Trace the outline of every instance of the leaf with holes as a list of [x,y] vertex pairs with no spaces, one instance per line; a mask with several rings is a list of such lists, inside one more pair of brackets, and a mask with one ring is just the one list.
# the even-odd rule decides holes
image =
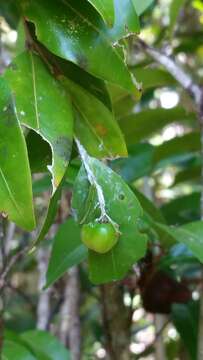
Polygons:
[[110,29],[104,29],[104,32],[106,36],[107,37],[114,43],[125,37],[126,37],[132,34],[138,34],[140,30],[139,21],[139,19],[134,7],[133,2],[132,0],[114,0],[115,12],[115,17],[114,26]]
[[22,133],[15,111],[13,98],[11,95],[6,83],[2,77],[0,80],[0,91],[1,95],[0,100],[0,112],[1,116],[0,127],[0,211],[4,212],[8,215],[9,219],[16,223],[19,226],[27,230],[32,230],[35,226],[35,220],[32,199],[32,188],[31,177],[26,146],[25,140]]
[[[132,265],[142,257],[145,256],[147,237],[139,232],[139,226],[138,224],[143,213],[141,206],[133,193],[121,178],[121,177],[106,166],[94,158],[90,158],[90,162],[89,165],[99,186],[101,187],[105,199],[106,211],[113,221],[118,224],[121,234],[116,245],[107,254],[98,254],[93,251],[89,251],[89,262],[90,278],[92,282],[97,284],[120,279],[124,277]],[[90,210],[97,209],[99,212],[98,205],[98,200],[96,196],[91,199],[90,207],[87,214],[88,215],[86,222],[92,221],[96,216],[95,212]],[[75,212],[80,215],[80,205],[76,200],[78,196],[74,194],[75,198],[72,204],[73,206],[78,204],[79,211]],[[82,189],[86,189],[86,199],[89,200],[87,187],[86,186]],[[81,180],[85,185],[84,171]],[[85,198],[83,193],[83,202]]]
[[[61,181],[68,165],[72,145],[73,123],[72,106],[67,94],[59,83],[53,77],[49,72],[38,56],[29,52],[25,52],[17,57],[7,71],[5,76],[9,83],[12,91],[15,97],[16,109],[18,117],[21,123],[37,132],[42,138],[48,142],[52,150],[52,164],[49,168],[53,178],[53,189],[55,190]],[[26,97],[21,95],[26,93]]]

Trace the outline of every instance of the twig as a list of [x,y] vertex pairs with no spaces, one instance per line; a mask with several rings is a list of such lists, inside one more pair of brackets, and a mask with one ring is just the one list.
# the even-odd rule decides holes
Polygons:
[[36,309],[36,307],[30,296],[25,293],[19,288],[14,286],[10,283],[6,283],[6,287],[7,287],[13,292],[14,292],[22,298],[29,306],[33,314],[34,315],[35,315]]
[[171,58],[161,51],[158,50],[150,46],[140,39],[138,37],[138,44],[141,48],[143,50],[158,63],[162,65],[175,79],[194,99],[199,110],[202,99],[202,90],[200,86],[194,82],[194,81],[190,75],[185,71],[176,63],[174,59]]
[[13,256],[10,259],[7,263],[6,267],[5,268],[0,275],[0,292],[1,292],[5,285],[6,281],[6,279],[9,273],[13,267],[21,257],[28,253],[30,249],[30,245],[28,246],[27,246],[22,249]]

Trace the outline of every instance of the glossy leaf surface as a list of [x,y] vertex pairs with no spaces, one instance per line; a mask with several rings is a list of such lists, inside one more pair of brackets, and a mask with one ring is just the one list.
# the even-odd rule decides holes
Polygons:
[[139,16],[155,1],[153,0],[132,0],[135,7],[136,11]]
[[114,158],[120,156],[127,156],[127,151],[124,138],[118,125],[109,109],[95,97],[78,85],[64,77],[62,82],[72,95],[72,99],[75,107],[75,132],[80,141],[87,150],[90,155],[100,158],[108,157],[109,158]]
[[114,22],[114,1],[112,0],[88,0],[97,10],[109,26],[112,26]]
[[192,301],[187,304],[174,304],[172,308],[172,319],[175,326],[179,333],[180,337],[189,353],[192,360],[196,360],[197,358],[197,350],[198,336],[199,314],[199,302],[197,301]]
[[[67,94],[59,83],[53,77],[49,72],[38,56],[30,52],[26,52],[18,56],[13,62],[11,66],[7,71],[6,78],[9,82],[11,89],[15,97],[16,106],[18,117],[21,123],[34,130],[48,142],[51,147],[53,159],[50,168],[53,178],[53,189],[55,190],[59,184],[66,170],[70,155],[72,144],[73,122],[72,107]],[[27,96],[22,96],[23,92]]]
[[80,228],[73,219],[68,219],[64,224],[60,226],[58,231],[54,239],[52,251],[46,276],[46,288],[52,284],[61,276],[71,267],[78,264],[87,258],[87,248],[81,243],[80,234]]
[[[91,170],[93,171],[96,181],[102,189],[106,205],[106,211],[113,221],[118,224],[121,234],[117,243],[113,249],[107,253],[102,255],[98,254],[93,251],[89,251],[89,264],[90,278],[93,283],[101,283],[121,279],[127,272],[133,264],[145,254],[147,237],[139,233],[138,228],[138,222],[143,213],[140,205],[134,194],[119,176],[96,159],[91,158],[90,161]],[[90,208],[94,210],[97,203],[96,194],[92,201],[90,204]],[[91,220],[95,215],[93,211]],[[112,190],[112,184],[114,185]]]
[[8,215],[9,219],[16,223],[19,226],[27,230],[32,230],[35,226],[35,220],[32,201],[32,190],[31,177],[25,140],[15,111],[14,100],[10,93],[10,92],[5,81],[1,77],[0,84],[0,112],[1,116],[0,127],[0,210]]
[[[23,10],[27,18],[35,24],[36,28],[36,34],[39,40],[51,51],[55,54],[76,64],[85,70],[100,78],[119,85],[132,93],[137,93],[130,74],[118,50],[110,42],[117,40],[116,30],[120,38],[121,34],[121,26],[124,25],[119,23],[118,29],[109,30],[105,25],[99,14],[88,2],[81,0],[76,1],[72,0],[56,1],[51,1],[45,0],[42,2],[39,0],[34,1],[31,0],[22,2]],[[107,31],[115,31],[111,35],[112,39]],[[124,27],[125,33],[126,35],[126,27]],[[47,21],[43,21],[46,17]]]
[[171,233],[176,239],[178,241],[185,244],[197,258],[200,262],[203,262],[203,236],[202,238],[203,230],[203,221],[198,221],[190,223],[184,225],[179,228],[171,228]]

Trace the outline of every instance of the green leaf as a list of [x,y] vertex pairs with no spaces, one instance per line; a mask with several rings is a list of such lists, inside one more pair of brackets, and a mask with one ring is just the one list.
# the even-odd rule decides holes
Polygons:
[[162,87],[166,86],[170,86],[176,84],[176,82],[172,76],[166,71],[158,68],[154,68],[146,67],[148,68],[140,67],[136,67],[132,69],[131,70],[135,76],[138,82],[142,83],[143,92],[144,92],[149,89]]
[[141,143],[133,145],[129,149],[129,155],[127,158],[114,160],[111,166],[116,172],[120,174],[125,181],[130,183],[144,176],[145,176],[149,175],[152,170],[152,164],[154,149],[154,147],[148,143]]
[[49,333],[44,331],[35,330],[31,330],[21,334],[20,338],[22,339],[23,343],[27,345],[33,352],[38,360],[69,360],[71,359],[69,351],[58,341],[59,340]]
[[[118,242],[114,248],[107,253],[102,255],[92,251],[89,251],[89,264],[90,278],[93,283],[97,284],[120,279],[123,278],[134,263],[144,256],[146,248],[147,237],[139,233],[138,227],[138,223],[143,213],[140,204],[133,193],[119,175],[118,175],[106,166],[94,158],[90,158],[90,162],[89,164],[97,182],[101,188],[105,199],[106,211],[113,221],[117,223],[121,232]],[[97,208],[98,202],[97,197],[91,206],[93,209]]]
[[155,1],[153,0],[132,0],[133,3],[135,7],[136,11],[139,16]]
[[171,37],[173,34],[173,32],[175,28],[175,26],[178,22],[178,17],[180,13],[180,11],[185,2],[185,0],[172,0],[170,7],[169,16],[169,26],[168,30]]
[[[30,52],[26,52],[18,56],[13,62],[11,66],[7,71],[5,76],[9,83],[15,98],[17,113],[19,119],[21,123],[36,131],[42,138],[48,142],[52,150],[52,166],[49,167],[53,177],[53,189],[55,190],[61,181],[66,170],[71,152],[73,129],[73,123],[72,106],[67,94],[59,83],[52,76],[46,68],[39,57]],[[26,93],[26,97],[21,95]]]
[[21,130],[15,110],[13,97],[12,97],[5,81],[1,77],[0,82],[0,112],[1,116],[0,127],[0,211],[4,212],[8,215],[9,219],[16,223],[19,226],[27,230],[32,230],[35,226],[35,219],[32,198],[32,188],[31,177],[25,140]]
[[158,236],[158,240],[160,241],[161,245],[163,245],[166,249],[170,248],[177,243],[177,239],[175,238],[171,232],[171,227],[168,226],[163,223],[153,221],[151,224],[153,228]]
[[87,258],[87,248],[81,243],[80,236],[80,228],[73,219],[68,219],[65,223],[60,226],[58,231],[55,236],[52,251],[46,276],[46,288],[53,284],[57,280],[71,267],[78,264]]
[[191,166],[186,169],[179,172],[177,174],[175,177],[174,181],[172,185],[172,186],[176,186],[181,184],[184,182],[189,182],[196,181],[200,180],[201,172],[201,166],[199,165],[193,165],[195,166]]
[[[79,172],[74,184],[73,189],[73,193],[71,205],[73,213],[73,215],[76,221],[80,224],[87,223],[94,219],[96,215],[94,207],[94,203],[96,200],[96,193],[95,188],[94,186],[90,186],[84,166],[82,165]],[[99,217],[99,212],[98,215]]]
[[163,205],[162,204],[161,210],[164,216],[167,220],[167,223],[171,225],[183,224],[189,222],[196,220],[198,220],[200,216],[200,193],[198,192],[194,192],[192,193],[187,195],[179,196],[176,198]]
[[[78,84],[78,85],[91,94],[99,100],[107,107],[111,110],[112,110],[112,106],[110,96],[105,82],[102,80],[98,78],[83,70],[83,69],[71,62],[58,57],[52,54],[50,58],[50,53],[49,52],[50,61],[52,60],[53,61],[52,65],[54,69],[54,67],[57,61],[57,65],[60,69],[60,71],[63,75],[74,83]],[[45,51],[44,47],[42,51]]]
[[112,29],[104,30],[105,35],[114,43],[121,39],[130,35],[133,33],[139,33],[140,29],[139,23],[139,19],[136,12],[133,4],[133,0],[114,0],[115,12],[115,20],[114,25]]
[[199,302],[195,301],[192,301],[187,304],[173,304],[172,309],[172,320],[184,344],[190,355],[191,360],[197,360],[197,351],[199,320]]
[[112,0],[88,0],[97,10],[109,26],[112,26],[114,22],[114,1]]
[[[99,78],[115,83],[124,88],[129,92],[136,93],[136,89],[131,76],[118,50],[111,44],[111,40],[108,31],[114,31],[107,28],[96,10],[89,4],[83,0],[68,0],[61,1],[57,0],[52,2],[45,0],[42,2],[39,0],[33,1],[21,1],[26,18],[35,23],[37,37],[50,51],[59,56],[74,63]],[[120,25],[118,29],[120,36]],[[113,34],[115,39],[115,32]]]
[[128,145],[133,144],[137,142],[142,141],[152,135],[156,132],[160,130],[167,125],[172,123],[193,122],[195,119],[195,115],[191,113],[187,114],[183,108],[179,107],[174,108],[170,109],[157,108],[157,109],[144,110],[138,113],[133,114],[126,116],[123,118],[119,119],[119,124],[125,136]]
[[38,359],[34,356],[32,354],[28,349],[19,343],[9,340],[4,340],[4,344],[2,354],[2,360],[36,360]]
[[156,147],[155,149],[153,162],[157,165],[161,166],[167,158],[172,157],[177,157],[186,154],[194,152],[198,152],[200,149],[200,133],[196,131],[197,132],[192,132],[165,142],[161,145]]
[[166,221],[164,217],[159,208],[156,207],[153,202],[148,199],[143,193],[134,188],[132,189],[140,203],[145,212],[151,216],[154,221],[161,223],[166,223]]
[[118,125],[109,109],[95,97],[84,89],[75,83],[66,78],[61,79],[64,86],[68,89],[72,96],[72,100],[76,110],[75,117],[75,132],[80,141],[90,154],[99,158],[103,158],[105,157],[112,158],[120,156],[127,156],[127,151],[124,139]]
[[185,244],[190,250],[197,259],[201,262],[203,262],[203,236],[202,238],[203,230],[203,221],[197,221],[195,222],[189,223],[182,226],[178,228],[171,228],[170,231],[171,233],[177,241]]
[[19,6],[18,6],[16,1],[14,0],[10,0],[6,1],[1,1],[0,6],[0,16],[6,19],[6,20],[11,27],[12,28],[16,28],[18,24],[20,16],[20,11]]
[[50,228],[55,218],[58,208],[58,204],[60,200],[61,196],[62,188],[64,184],[65,179],[65,175],[55,192],[50,199],[47,212],[45,218],[44,222],[38,235],[33,245],[33,251],[37,245],[44,239]]

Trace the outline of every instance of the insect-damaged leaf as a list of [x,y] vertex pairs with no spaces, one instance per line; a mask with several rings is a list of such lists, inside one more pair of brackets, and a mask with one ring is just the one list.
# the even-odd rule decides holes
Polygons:
[[67,167],[70,155],[72,145],[73,123],[72,106],[67,94],[59,82],[54,79],[38,56],[29,52],[25,52],[17,57],[13,62],[11,66],[6,72],[5,76],[9,83],[12,91],[15,97],[16,109],[18,117],[21,123],[36,131],[40,135],[48,142],[52,150],[52,166],[49,167],[53,177],[53,189],[57,188],[62,179]]
[[[102,255],[93,251],[89,251],[89,268],[91,281],[96,284],[116,280],[123,278],[132,265],[141,258],[145,254],[146,248],[147,237],[139,232],[139,222],[143,212],[141,206],[133,193],[121,178],[109,168],[94,158],[90,158],[89,164],[97,182],[101,188],[105,199],[106,208],[106,212],[117,225],[118,223],[121,234],[117,243],[108,253]],[[81,169],[81,174],[78,175],[77,184],[73,198],[72,206],[73,206],[77,220],[81,222],[84,218],[86,223],[93,220],[99,215],[94,212],[95,208],[99,213],[99,206],[97,196],[90,197],[90,191],[85,180],[85,176],[84,169]],[[78,200],[80,195],[78,189],[81,180],[83,189],[87,196],[83,192],[82,203],[87,202],[87,213],[82,212],[80,204]]]

